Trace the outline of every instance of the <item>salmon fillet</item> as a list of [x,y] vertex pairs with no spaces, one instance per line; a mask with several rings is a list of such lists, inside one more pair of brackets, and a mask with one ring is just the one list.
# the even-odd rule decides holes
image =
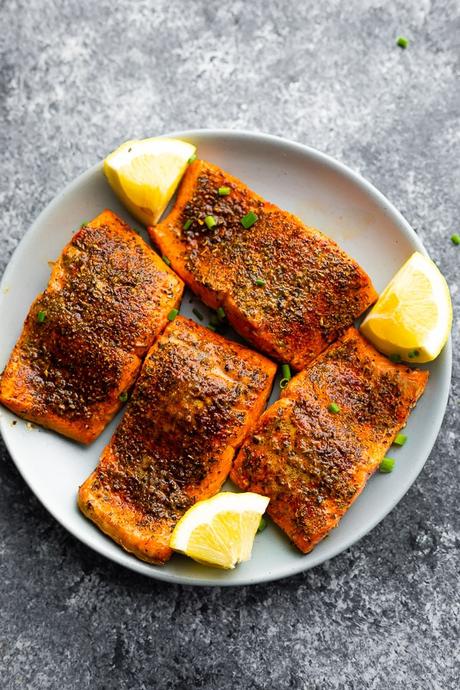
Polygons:
[[78,504],[83,513],[125,549],[145,561],[158,564],[164,563],[172,554],[169,542],[174,526],[187,509],[198,500],[207,498],[217,493],[229,473],[234,453],[263,410],[269,397],[276,368],[273,363],[261,355],[219,336],[187,319],[178,316],[165,330],[148,354],[121,423],[102,455],[98,467],[79,489]]
[[[429,373],[394,364],[377,352],[354,328],[350,329],[306,369],[291,380],[280,399],[266,411],[238,454],[230,476],[240,489],[254,491],[270,497],[268,513],[302,552],[307,553],[335,526],[363,489],[369,476],[376,470],[397,433],[405,424],[411,410],[425,387]],[[335,414],[327,408],[334,401],[341,410]]]
[[54,265],[47,288],[33,303],[18,341],[0,378],[0,402],[20,416],[49,428],[82,443],[89,443],[97,437],[121,406],[120,399],[132,385],[140,369],[143,357],[166,324],[168,312],[179,304],[184,284],[135,232],[111,211],[106,210],[77,232]]
[[[234,329],[261,351],[280,361],[289,363],[297,369],[302,369],[376,300],[377,295],[367,274],[333,241],[317,230],[306,226],[296,217],[261,198],[237,179],[216,166],[204,161],[195,161],[188,168],[182,181],[175,206],[163,222],[147,229],[153,241],[170,260],[174,269],[200,298],[211,308],[222,307]],[[248,230],[243,227],[242,218],[252,211],[259,218]],[[226,187],[229,194],[220,196],[218,190]],[[213,221],[204,222],[209,216],[217,223],[214,227],[208,227]]]

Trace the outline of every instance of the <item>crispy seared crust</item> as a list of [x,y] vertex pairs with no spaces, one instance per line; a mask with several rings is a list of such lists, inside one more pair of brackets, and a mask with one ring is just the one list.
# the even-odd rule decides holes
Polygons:
[[229,473],[234,453],[263,410],[271,390],[276,368],[273,363],[261,355],[219,336],[187,319],[178,316],[165,330],[149,352],[122,421],[111,441],[103,453],[97,468],[80,488],[78,502],[82,512],[127,550],[146,562],[163,563],[170,557],[169,539],[175,524],[192,503],[216,494]]
[[[188,167],[183,179],[174,209],[163,222],[148,229],[152,239],[170,260],[175,270],[201,299],[212,308],[223,307],[232,326],[260,350],[281,361],[288,362],[297,369],[302,369],[376,300],[377,295],[367,274],[337,244],[317,230],[306,226],[296,217],[259,197],[240,181],[214,165],[204,161],[196,161]],[[252,209],[260,219],[249,229],[243,228],[241,218]],[[209,230],[203,219],[211,214],[218,224]],[[228,196],[219,196],[217,191],[222,185],[232,189]],[[264,279],[265,285],[256,285],[257,279]]]
[[[394,364],[377,352],[354,328],[350,328],[344,335],[306,369],[291,380],[280,399],[265,412],[237,456],[230,477],[240,488],[257,492],[270,497],[268,512],[302,552],[308,552],[336,525],[364,487],[369,476],[375,471],[398,432],[405,424],[411,410],[425,388],[428,372]],[[327,408],[332,401],[340,405],[340,412],[334,415]]]
[[[47,289],[32,304],[20,337],[0,378],[0,401],[18,415],[83,443],[89,443],[96,438],[120,407],[119,395],[131,387],[141,366],[142,357],[166,324],[169,311],[180,303],[184,284],[136,233],[111,211],[106,210],[76,233],[54,266]],[[41,324],[36,317],[44,311],[45,319]]]

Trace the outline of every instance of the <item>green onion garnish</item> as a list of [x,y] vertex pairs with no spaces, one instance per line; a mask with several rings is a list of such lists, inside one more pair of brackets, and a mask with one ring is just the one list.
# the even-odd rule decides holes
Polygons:
[[289,364],[283,364],[281,368],[282,370],[282,377],[288,380],[289,381],[292,377],[292,376]]
[[395,464],[395,460],[394,459],[389,457],[385,457],[381,462],[379,466],[379,472],[384,473],[391,473],[393,470]]
[[401,356],[397,353],[396,353],[389,355],[389,359],[393,362],[395,363],[399,363],[403,360],[401,360]]
[[336,414],[340,412],[340,407],[337,403],[333,402],[328,405],[328,410],[332,413]]
[[80,228],[83,228],[87,226],[88,224],[89,226],[89,221],[85,221],[81,224]]
[[258,216],[252,211],[250,211],[241,219],[241,223],[245,229],[249,229],[258,220]]
[[406,49],[407,48],[409,44],[409,40],[406,38],[401,36],[399,37],[398,37],[396,42],[398,46],[404,49]]
[[415,349],[416,350],[411,351],[408,353],[408,357],[412,359],[418,357],[420,353],[419,350]]
[[194,153],[193,153],[187,161],[187,164],[189,164],[196,160],[197,156],[196,152]]
[[285,378],[282,378],[280,381],[279,385],[280,389],[284,389],[288,384],[289,383],[289,379]]
[[219,321],[223,321],[225,319],[226,315],[224,310],[221,306],[216,310],[216,314],[219,320]]
[[125,392],[122,392],[119,396],[119,400],[122,402],[126,402],[128,398],[128,394],[125,390]]
[[37,314],[37,320],[39,323],[43,323],[45,321],[46,317],[46,312],[41,310]]
[[220,188],[219,186],[218,192],[219,196],[226,196],[230,194],[231,190],[229,187],[225,186],[221,186]]
[[211,229],[217,225],[217,221],[216,220],[212,215],[209,215],[205,217],[204,221],[209,230],[210,229]]
[[164,263],[168,266],[172,265],[171,264],[171,262],[167,256],[162,256],[162,259]]
[[197,317],[199,320],[203,320],[203,315],[198,309],[194,308],[193,307],[192,311]]
[[262,515],[257,531],[257,532],[261,532],[265,529],[267,525],[266,521]]
[[178,310],[174,308],[169,313],[167,317],[169,321],[173,321],[175,319],[179,312]]
[[407,435],[402,434],[398,434],[395,438],[393,442],[393,444],[398,446],[402,446],[406,443],[407,439]]
[[451,240],[454,245],[459,245],[460,243],[460,235],[458,234],[454,234],[451,236]]
[[183,227],[184,230],[188,230],[192,224],[193,220],[191,219],[187,219],[184,224]]
[[258,286],[265,286],[266,282],[264,279],[259,278],[255,280],[255,284]]
[[214,332],[216,331],[216,327],[214,325],[210,324],[206,327],[210,330]]

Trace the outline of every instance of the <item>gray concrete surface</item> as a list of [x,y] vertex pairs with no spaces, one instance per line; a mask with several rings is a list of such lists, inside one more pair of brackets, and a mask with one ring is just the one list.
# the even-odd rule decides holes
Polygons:
[[[450,282],[453,297],[458,306],[460,247],[454,247],[448,237],[460,229],[460,89],[459,85],[460,7],[458,0],[351,0],[344,2],[231,1],[185,2],[174,0],[127,2],[3,0],[0,4],[0,131],[1,271],[36,215],[64,185],[123,140],[183,128],[212,127],[243,128],[277,134],[312,145],[338,158],[370,179],[407,217]],[[284,581],[236,590],[182,588],[149,581],[103,560],[69,536],[40,505],[19,476],[4,447],[0,443],[0,686],[5,689],[144,688],[189,690],[362,688],[447,690],[459,687],[459,519],[458,424],[459,365],[457,356],[450,405],[438,441],[422,474],[395,510],[363,541],[322,567]],[[394,44],[399,33],[413,39],[405,52]],[[457,323],[454,352],[460,347]]]

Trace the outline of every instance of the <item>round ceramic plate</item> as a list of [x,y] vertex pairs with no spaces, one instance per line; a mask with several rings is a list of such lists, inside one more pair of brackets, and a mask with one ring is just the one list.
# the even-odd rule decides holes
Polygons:
[[[408,441],[403,448],[391,450],[397,461],[393,474],[374,476],[336,529],[309,554],[303,555],[292,546],[283,532],[272,523],[256,539],[251,560],[228,572],[202,566],[176,554],[163,568],[146,564],[125,552],[79,513],[76,502],[77,489],[97,464],[100,454],[120,419],[115,419],[91,447],[82,447],[52,432],[29,425],[2,408],[0,428],[9,451],[20,472],[34,493],[57,520],[77,538],[104,556],[147,576],[171,582],[200,585],[241,585],[282,578],[318,565],[343,551],[372,529],[399,501],[417,477],[431,451],[440,427],[448,396],[451,367],[451,352],[449,343],[438,359],[429,366],[431,374],[425,393],[410,418],[407,427]],[[170,134],[197,144],[199,156],[220,166],[240,178],[259,194],[300,217],[308,225],[315,226],[338,242],[368,272],[379,292],[414,250],[425,252],[420,240],[395,208],[370,184],[341,164],[311,148],[267,135],[230,131],[193,131]],[[0,295],[0,369],[4,366],[18,336],[32,300],[46,286],[49,275],[48,261],[57,258],[77,227],[107,207],[118,213],[135,227],[139,227],[117,200],[106,182],[100,162],[74,181],[44,210],[21,241],[4,274]],[[181,312],[192,318],[189,301],[185,296]],[[278,396],[276,384],[272,401]]]

